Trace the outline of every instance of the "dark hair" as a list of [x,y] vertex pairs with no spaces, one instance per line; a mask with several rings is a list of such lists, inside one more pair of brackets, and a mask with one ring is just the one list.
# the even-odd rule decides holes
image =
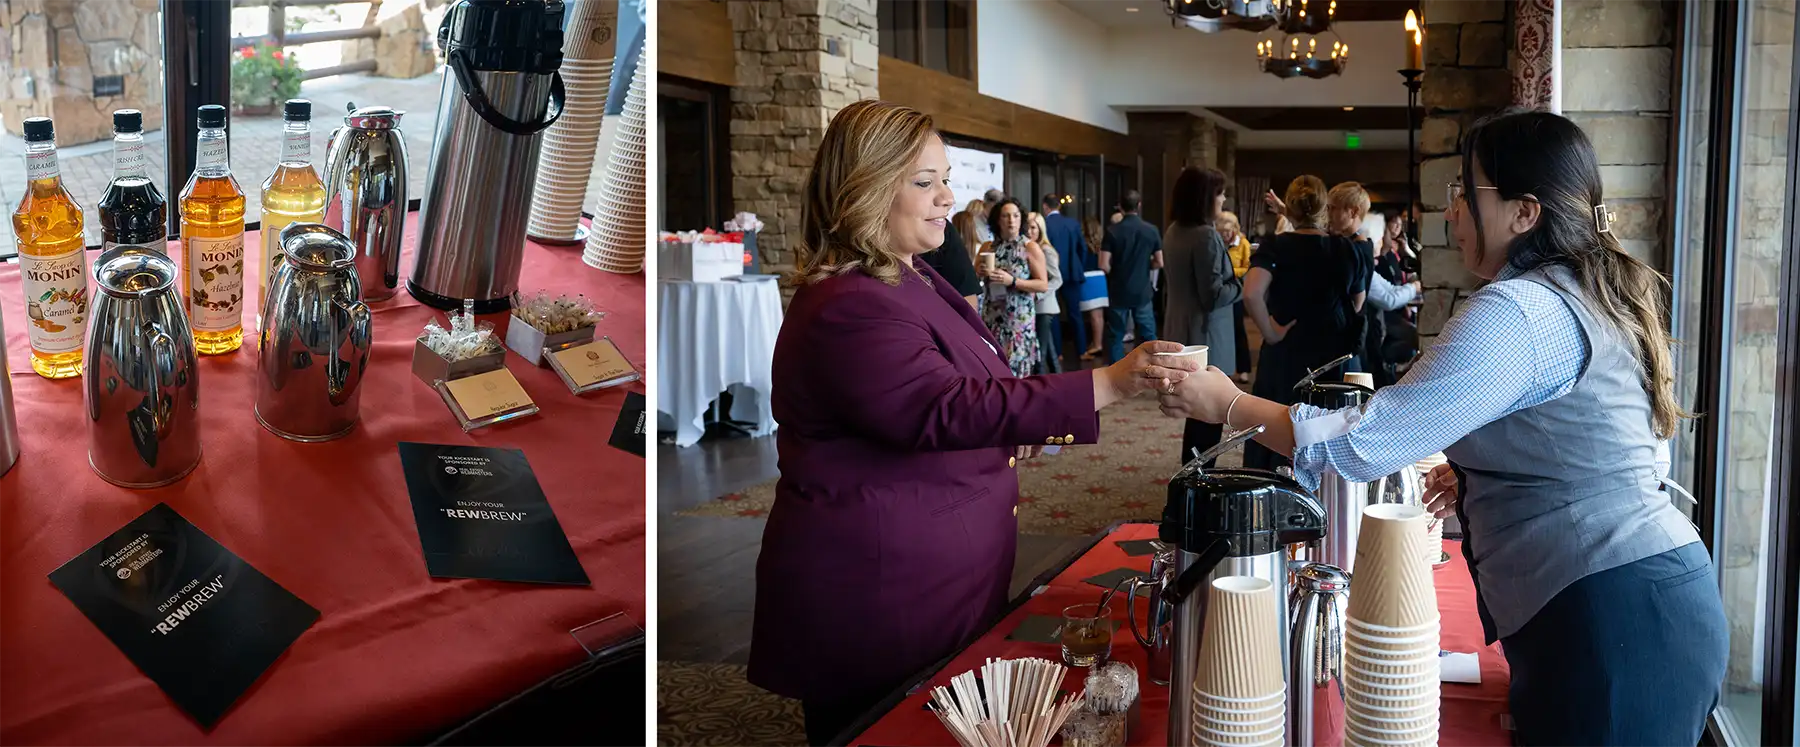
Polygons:
[[1473,124],[1462,139],[1462,182],[1467,213],[1474,222],[1478,262],[1486,256],[1480,211],[1474,208],[1477,164],[1504,200],[1532,200],[1542,207],[1537,224],[1506,247],[1508,264],[1522,271],[1555,264],[1572,270],[1591,309],[1635,343],[1642,385],[1650,399],[1655,434],[1665,440],[1674,434],[1678,419],[1691,416],[1680,408],[1674,396],[1671,340],[1667,331],[1664,304],[1667,281],[1658,271],[1624,251],[1613,232],[1600,232],[1595,214],[1603,201],[1602,181],[1594,149],[1587,135],[1569,119],[1548,112],[1512,109],[1490,116]]
[[1021,219],[1020,228],[1020,236],[1024,235],[1024,219],[1027,213],[1019,200],[1010,196],[1003,198],[991,207],[987,216],[987,222],[995,241],[999,241],[1000,235],[999,220],[1005,206],[1011,205],[1017,208]]
[[1135,213],[1139,211],[1142,200],[1141,194],[1135,190],[1128,190],[1122,198],[1120,207],[1124,213]]
[[1182,170],[1173,186],[1170,210],[1170,216],[1176,224],[1187,226],[1212,226],[1217,217],[1215,210],[1215,198],[1224,192],[1226,181],[1225,175],[1216,169],[1190,166]]
[[1040,207],[1046,208],[1046,212],[1059,208],[1061,204],[1061,200],[1060,195],[1053,193],[1047,193],[1041,198]]

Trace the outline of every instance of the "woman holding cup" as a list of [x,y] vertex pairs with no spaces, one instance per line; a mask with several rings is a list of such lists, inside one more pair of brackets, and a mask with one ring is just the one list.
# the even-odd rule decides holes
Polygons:
[[[1242,284],[1234,272],[1229,252],[1214,223],[1225,200],[1225,176],[1217,170],[1189,166],[1180,173],[1173,187],[1171,206],[1172,223],[1163,238],[1167,283],[1167,313],[1162,338],[1206,348],[1201,359],[1226,371],[1237,371],[1233,308],[1242,297]],[[1223,431],[1219,425],[1195,419],[1186,420],[1179,463],[1192,458],[1195,450],[1204,451],[1219,443]]]
[[1462,176],[1449,186],[1448,219],[1468,270],[1492,282],[1463,302],[1434,344],[1397,384],[1381,389],[1362,407],[1331,412],[1239,394],[1223,374],[1213,369],[1164,388],[1164,412],[1239,427],[1266,426],[1258,440],[1279,453],[1293,453],[1296,477],[1312,485],[1327,467],[1356,482],[1380,477],[1441,450],[1450,461],[1428,475],[1428,502],[1437,515],[1458,515],[1487,642],[1501,641],[1513,675],[1509,697],[1518,744],[1695,745],[1721,692],[1728,651],[1727,628],[1711,562],[1697,532],[1664,491],[1666,442],[1685,415],[1676,402],[1660,274],[1623,250],[1612,232],[1592,144],[1578,127],[1560,115],[1524,110],[1477,122],[1464,136]]
[[836,114],[819,147],[805,191],[793,298],[776,343],[771,406],[776,419],[781,472],[758,559],[754,625],[748,677],[754,685],[803,701],[809,744],[826,744],[907,678],[962,646],[993,624],[1006,601],[1017,538],[1018,462],[1046,446],[1096,442],[1101,408],[1199,369],[1186,361],[1152,367],[1152,353],[1179,351],[1175,343],[1146,343],[1112,366],[1045,376],[1016,378],[976,312],[917,256],[940,246],[953,204],[947,153],[928,116],[909,108],[865,99]]

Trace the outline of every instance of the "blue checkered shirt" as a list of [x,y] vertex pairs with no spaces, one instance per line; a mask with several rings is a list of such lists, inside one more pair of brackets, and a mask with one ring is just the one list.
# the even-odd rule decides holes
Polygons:
[[1367,482],[1398,472],[1400,468],[1441,451],[1478,428],[1510,414],[1561,397],[1574,388],[1590,349],[1578,319],[1557,294],[1533,281],[1516,279],[1520,272],[1508,265],[1498,278],[1466,299],[1435,341],[1398,383],[1381,389],[1363,407],[1329,410],[1299,403],[1289,410],[1295,425],[1294,475],[1312,491],[1318,488],[1320,474],[1328,468],[1354,482]]

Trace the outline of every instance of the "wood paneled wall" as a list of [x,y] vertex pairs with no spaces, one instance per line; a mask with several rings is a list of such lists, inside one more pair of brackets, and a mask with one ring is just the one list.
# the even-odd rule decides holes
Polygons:
[[884,56],[880,60],[878,85],[881,97],[885,100],[915,108],[932,116],[940,129],[947,133],[1004,144],[1068,155],[1104,155],[1106,159],[1132,165],[1137,153],[1126,135],[980,94],[974,82]]
[[735,86],[735,45],[733,28],[726,3],[721,0],[657,0],[657,30],[659,50],[657,68],[658,74],[668,74],[725,86]]

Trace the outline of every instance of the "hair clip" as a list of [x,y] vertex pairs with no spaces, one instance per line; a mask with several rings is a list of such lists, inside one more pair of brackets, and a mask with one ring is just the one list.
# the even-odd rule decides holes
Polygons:
[[1597,205],[1593,208],[1597,231],[1603,234],[1610,233],[1613,221],[1616,220],[1616,214],[1609,210],[1603,203]]

